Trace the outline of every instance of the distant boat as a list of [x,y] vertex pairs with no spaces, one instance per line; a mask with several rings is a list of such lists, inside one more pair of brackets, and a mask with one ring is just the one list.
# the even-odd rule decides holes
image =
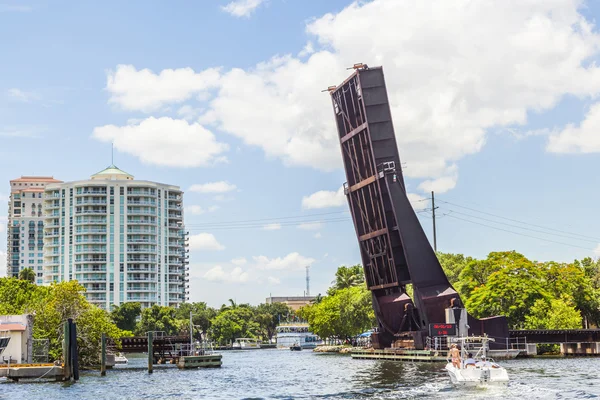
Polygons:
[[121,353],[119,353],[115,355],[115,364],[126,364],[128,363],[128,359]]
[[232,347],[233,350],[246,350],[259,349],[261,348],[261,344],[259,340],[254,338],[237,338],[233,344]]
[[291,347],[290,345],[290,350],[293,351],[301,351],[302,349],[302,348],[298,343],[294,343]]
[[309,331],[309,325],[306,323],[283,323],[276,327],[276,337],[277,347],[282,348],[289,348],[293,345],[297,344],[304,349],[312,349],[323,342],[319,336]]

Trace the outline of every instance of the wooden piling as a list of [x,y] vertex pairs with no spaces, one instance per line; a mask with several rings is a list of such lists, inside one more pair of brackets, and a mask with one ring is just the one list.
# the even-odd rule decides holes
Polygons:
[[101,366],[100,373],[101,371],[101,376],[106,376],[106,337],[105,333],[102,333],[101,338]]
[[148,373],[153,373],[153,332],[148,332]]
[[73,380],[78,382],[79,378],[79,363],[78,356],[77,333],[77,329],[75,324],[72,319],[68,320],[70,327],[70,352],[72,371]]
[[64,380],[68,381],[71,377],[71,357],[70,353],[71,349],[70,342],[71,337],[70,332],[70,326],[69,321],[65,321],[63,325],[63,362],[64,362],[63,366]]

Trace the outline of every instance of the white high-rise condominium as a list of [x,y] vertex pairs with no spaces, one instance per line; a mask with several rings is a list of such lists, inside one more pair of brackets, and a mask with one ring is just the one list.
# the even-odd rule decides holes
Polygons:
[[87,300],[107,310],[126,302],[140,302],[144,308],[155,304],[175,306],[184,301],[189,295],[188,277],[187,246],[183,223],[183,193],[179,187],[155,182],[134,180],[133,176],[112,165],[87,180],[46,185],[44,198],[45,222],[44,249],[44,283],[77,280],[85,287]]
[[8,206],[7,243],[7,277],[18,277],[20,271],[26,268],[30,268],[36,273],[36,283],[43,284],[43,226],[44,222],[43,209],[43,198],[44,187],[48,184],[62,182],[51,177],[39,176],[24,176],[10,181],[10,196]]

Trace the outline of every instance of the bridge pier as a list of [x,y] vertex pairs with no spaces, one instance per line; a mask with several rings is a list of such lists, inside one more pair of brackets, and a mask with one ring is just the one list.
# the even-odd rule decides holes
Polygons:
[[588,356],[596,355],[600,355],[600,343],[596,342],[581,342],[577,343],[561,343],[560,348],[561,354],[565,356],[581,356],[590,355]]

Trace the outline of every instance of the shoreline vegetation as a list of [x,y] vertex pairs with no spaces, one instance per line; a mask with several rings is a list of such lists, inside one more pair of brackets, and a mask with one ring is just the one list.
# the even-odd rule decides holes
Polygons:
[[[61,360],[62,323],[71,317],[77,324],[80,363],[83,368],[98,365],[101,333],[105,333],[119,348],[119,338],[144,334],[149,331],[162,331],[169,335],[189,335],[189,315],[193,313],[194,337],[198,340],[209,338],[215,345],[228,345],[239,337],[248,337],[270,342],[275,335],[277,325],[284,322],[308,321],[310,331],[331,342],[344,342],[372,328],[376,323],[371,301],[371,294],[366,286],[362,266],[356,265],[350,267],[342,266],[337,269],[334,280],[324,296],[319,294],[313,302],[295,313],[283,303],[251,305],[239,304],[232,300],[218,308],[211,308],[205,302],[183,303],[177,308],[156,305],[142,310],[139,303],[124,303],[108,312],[88,302],[83,294],[85,290],[77,281],[54,283],[48,286],[38,286],[31,282],[31,274],[26,271],[17,278],[0,278],[0,315],[29,314],[34,316],[33,339],[49,339],[49,361]],[[600,319],[600,262],[589,258],[568,263],[531,261],[516,251],[491,252],[485,259],[479,260],[459,254],[436,253],[450,282],[459,293],[469,313],[478,318],[496,315],[506,315],[510,329],[574,329],[599,327]],[[556,352],[556,345],[539,348],[540,353]],[[407,285],[407,292],[412,295],[411,286]]]

